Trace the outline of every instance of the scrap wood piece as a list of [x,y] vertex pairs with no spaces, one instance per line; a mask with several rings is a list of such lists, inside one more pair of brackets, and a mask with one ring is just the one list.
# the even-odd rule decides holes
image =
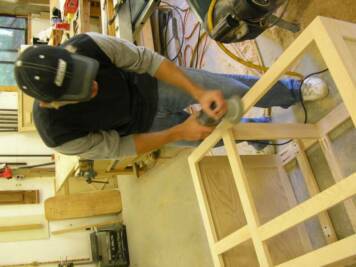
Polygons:
[[116,190],[112,190],[110,191],[103,191],[84,193],[68,195],[57,196],[49,198],[45,201],[45,216],[47,220],[58,220],[71,219],[95,216],[119,213],[122,209],[121,196],[120,192]]
[[22,225],[18,225],[4,226],[0,226],[0,232],[15,231],[27,230],[40,229],[44,227],[44,225],[42,224],[24,224]]
[[112,220],[114,221],[110,221],[104,222],[91,224],[83,225],[57,230],[51,232],[51,234],[56,235],[70,232],[84,230],[91,229],[95,227],[100,227],[112,225],[118,224],[122,223],[122,220]]

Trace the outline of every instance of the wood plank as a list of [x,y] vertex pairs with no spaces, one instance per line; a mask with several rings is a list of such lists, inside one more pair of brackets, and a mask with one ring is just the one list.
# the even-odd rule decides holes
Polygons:
[[[341,167],[334,151],[330,140],[328,136],[325,136],[320,139],[319,138],[319,143],[330,169],[333,178],[336,183],[342,180],[345,176],[345,175]],[[356,208],[355,204],[352,199],[348,199],[344,201],[345,210],[351,223],[354,232],[356,232]]]
[[266,240],[302,222],[335,205],[356,194],[356,173],[353,174],[315,196],[309,199],[290,210],[272,220],[265,224],[259,227],[258,231],[262,239],[262,240]]
[[18,90],[17,86],[0,86],[0,91],[3,92],[18,92]]
[[[329,112],[329,113],[316,123],[316,125],[319,129],[320,136],[328,135],[327,134],[347,120],[350,116],[347,110],[345,104],[341,103]],[[293,149],[293,144],[290,144],[288,148],[284,149],[281,153],[285,154],[287,155],[280,155],[284,158],[283,162],[283,166],[287,164],[291,161],[296,158],[297,154],[297,149]],[[301,140],[301,144],[304,149],[304,151],[308,149],[313,145],[318,142],[319,137],[318,139],[307,139]]]
[[246,241],[251,238],[251,236],[249,230],[247,226],[245,226],[227,236],[221,240],[216,243],[215,242],[214,249],[216,254],[221,254],[242,243]]
[[[327,135],[327,134],[347,120],[350,116],[350,115],[346,107],[343,103],[341,103],[319,121],[317,123],[321,136]],[[305,150],[306,150],[319,141],[317,140],[310,139],[306,140],[302,140],[302,143]]]
[[0,205],[8,205],[13,204],[11,205],[26,204],[36,204],[40,202],[39,195],[39,190],[13,190],[11,191],[0,191]]
[[327,135],[327,134],[347,120],[350,116],[350,115],[344,103],[341,103],[337,106],[330,112],[320,120],[316,123],[319,129],[321,135]]
[[225,120],[223,120],[208,137],[204,139],[200,145],[196,148],[194,150],[191,154],[188,159],[193,162],[197,162],[202,159],[207,152],[221,139],[225,131],[233,126],[232,124]]
[[319,130],[317,126],[313,124],[291,123],[240,123],[233,127],[235,140],[265,140],[288,139],[292,138],[301,139],[316,139],[320,137]]
[[101,27],[101,33],[105,35],[107,35],[108,31],[107,25],[108,23],[107,9],[106,0],[100,0],[100,9]]
[[[10,227],[15,227],[20,226],[22,232],[12,231],[0,231],[0,242],[10,242],[30,240],[47,239],[49,238],[48,223],[45,219],[43,214],[33,214],[35,215],[19,216],[0,216],[0,225],[5,230],[15,229]],[[24,229],[23,225],[29,225],[28,229]],[[37,225],[41,225],[43,227],[37,227]]]
[[79,31],[80,33],[89,32],[90,30],[90,0],[83,0],[79,1],[79,6],[78,10],[79,14]]
[[[304,178],[305,183],[309,194],[311,197],[317,195],[320,191],[310,164],[301,142],[295,139],[295,143],[296,143],[299,150],[297,156],[297,161]],[[324,234],[325,239],[327,243],[332,243],[338,240],[332,223],[329,215],[327,212],[323,212],[318,215],[318,219]]]
[[292,260],[279,265],[276,267],[290,267],[311,266],[325,266],[334,263],[343,259],[351,257],[356,255],[356,234],[348,237],[327,246],[321,248]]
[[[112,19],[113,18],[115,13],[114,11],[114,7],[113,0],[106,0],[106,9],[108,20],[108,21]],[[110,26],[108,22],[107,23],[107,31],[108,35],[113,36],[117,35],[116,34],[115,25],[115,23],[112,23]]]
[[[193,157],[189,156],[188,161],[189,165],[192,176],[193,183],[202,217],[202,221],[207,235],[208,244],[211,252],[212,252],[214,245],[218,240],[216,231],[215,227],[210,210],[208,200],[201,178],[201,172],[197,162],[195,162]],[[214,267],[223,267],[224,265],[223,260],[221,256],[215,253],[211,253],[212,258]]]
[[113,214],[121,212],[122,209],[121,196],[120,192],[116,190],[112,190],[110,191],[97,191],[93,192],[59,196],[52,197],[45,200],[45,215],[47,220],[59,220],[79,218],[102,215]]
[[69,177],[73,175],[75,166],[78,164],[79,157],[77,156],[69,156],[58,153],[55,153],[55,179],[56,185],[55,183],[56,192],[58,192],[64,184]]
[[316,43],[323,58],[329,69],[329,71],[334,80],[340,94],[349,112],[355,126],[356,126],[356,106],[354,102],[356,98],[356,76],[354,72],[356,68],[356,51],[353,51],[356,44],[354,37],[356,36],[356,25],[351,23],[323,17],[317,17],[314,21],[315,26],[312,29]]
[[68,228],[59,230],[52,231],[51,234],[53,235],[57,235],[66,233],[76,231],[85,230],[91,228],[89,229],[96,227],[101,227],[110,225],[119,224],[123,222],[120,220],[112,220],[114,221],[100,222],[102,223],[89,224],[73,227]]
[[45,168],[42,167],[38,168],[30,168],[26,169],[26,168],[21,169],[17,169],[13,170],[13,176],[22,176],[26,178],[46,178],[53,177],[54,179],[55,173],[55,168]]
[[[45,6],[49,6],[49,1],[47,0],[16,0],[17,3],[25,4],[29,4]],[[11,0],[3,0],[3,2],[7,2],[11,4],[12,4],[15,2]]]
[[[313,42],[313,38],[311,28],[312,26],[308,26],[297,38],[284,52],[278,59],[269,69],[254,85],[242,98],[243,114],[247,112],[265,95],[287,70],[304,52],[309,45]],[[309,25],[313,25],[313,21],[312,23]]]
[[28,230],[39,229],[43,228],[45,226],[42,224],[22,224],[24,225],[20,225],[4,226],[0,226],[0,232],[18,231]]
[[239,193],[240,198],[244,213],[245,214],[247,223],[255,249],[258,260],[261,266],[272,266],[272,259],[269,251],[266,244],[262,241],[258,233],[258,226],[260,225],[260,221],[257,212],[252,193],[250,189],[245,171],[240,157],[237,151],[236,144],[235,144],[233,131],[227,130],[223,135],[224,145],[225,145],[228,157],[232,171],[236,187]]
[[[278,162],[277,167],[281,184],[285,193],[288,203],[290,207],[295,207],[298,203],[292,187],[291,183],[287,174],[285,170],[280,162]],[[312,250],[312,242],[310,237],[307,232],[305,225],[306,224],[300,224],[297,228],[298,233],[299,231],[299,235],[301,238],[301,242],[303,243],[303,247],[308,251]]]
[[90,17],[94,17],[96,18],[100,17],[100,2],[92,2],[91,0],[90,5]]

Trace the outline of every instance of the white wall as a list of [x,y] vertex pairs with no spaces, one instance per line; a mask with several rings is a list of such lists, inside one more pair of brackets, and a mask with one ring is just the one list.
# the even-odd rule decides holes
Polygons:
[[[10,242],[0,242],[0,265],[13,264],[30,263],[35,261],[42,262],[54,261],[67,258],[68,260],[73,259],[80,259],[91,258],[89,231],[81,231],[57,235],[50,235],[48,239]],[[40,204],[22,205],[7,205],[1,206],[0,213],[0,218],[42,214],[44,217],[44,200],[54,195],[54,182],[53,178],[30,178],[32,179],[14,180],[10,180],[0,179],[0,190],[40,190]],[[82,225],[97,223],[105,221],[111,221],[119,218],[116,216],[99,216],[91,218],[50,222],[49,225],[49,231],[52,231]],[[20,230],[17,235],[21,235]],[[94,266],[89,264],[88,266]]]
[[[13,133],[11,132],[9,133],[0,133],[0,162],[27,162],[29,165],[43,163],[51,161],[51,158],[32,158],[10,157],[1,157],[1,155],[6,154],[16,155],[17,154],[51,154],[54,152],[52,150],[46,147],[36,132]],[[7,109],[18,109],[17,97],[17,93],[4,92],[0,92],[0,108]]]
[[51,26],[50,23],[49,13],[44,13],[46,14],[32,14],[31,24],[32,30],[32,37],[38,37],[39,32],[43,31],[47,29]]

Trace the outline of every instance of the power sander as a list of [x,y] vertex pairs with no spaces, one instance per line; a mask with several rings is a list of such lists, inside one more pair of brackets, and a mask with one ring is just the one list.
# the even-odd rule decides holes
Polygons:
[[[236,95],[226,100],[227,106],[227,111],[223,117],[219,119],[212,118],[203,111],[201,110],[198,115],[197,118],[198,122],[203,125],[208,126],[210,127],[215,126],[221,122],[224,119],[228,121],[233,124],[239,123],[242,116],[242,110],[243,112],[242,103],[240,97]],[[216,105],[215,103],[212,103],[210,107],[212,110],[215,109]]]

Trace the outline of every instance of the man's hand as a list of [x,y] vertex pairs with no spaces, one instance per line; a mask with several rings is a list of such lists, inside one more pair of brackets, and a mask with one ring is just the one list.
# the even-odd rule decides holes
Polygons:
[[193,97],[201,104],[202,108],[207,115],[216,119],[221,118],[225,114],[227,110],[227,106],[223,96],[222,92],[218,90],[207,90],[201,87],[188,78],[175,64],[167,60],[164,60],[156,72],[154,76],[158,79],[182,89],[188,93]]
[[214,127],[209,127],[202,125],[197,121],[196,116],[197,115],[193,114],[187,120],[180,124],[175,127],[179,134],[180,138],[179,137],[180,140],[191,141],[195,141],[202,140],[208,136],[214,129]]
[[216,118],[214,119],[219,119],[226,113],[227,109],[227,105],[225,100],[221,91],[217,90],[212,90],[210,91],[203,91],[197,100],[199,101],[204,112],[211,117]]
[[197,120],[195,114],[192,114],[186,121],[171,128],[158,132],[147,133],[139,134],[134,134],[134,140],[137,154],[141,154],[147,152],[157,149],[166,144],[173,142],[182,140],[189,141],[196,141],[201,140],[208,136],[214,129],[214,127],[209,127],[201,125]]

